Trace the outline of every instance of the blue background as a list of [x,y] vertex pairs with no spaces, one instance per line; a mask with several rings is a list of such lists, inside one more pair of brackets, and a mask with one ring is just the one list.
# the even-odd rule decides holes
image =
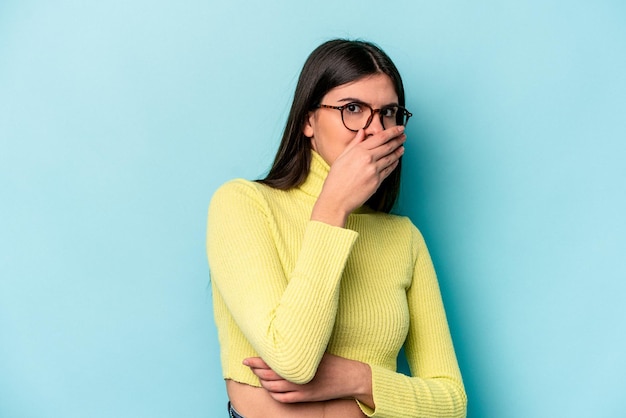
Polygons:
[[619,417],[625,412],[626,226],[626,4],[621,1],[540,1],[513,2],[417,1],[218,2],[198,1],[2,1],[0,8],[0,417],[224,417],[226,397],[220,373],[217,338],[212,317],[205,247],[206,208],[214,189],[232,177],[258,178],[267,170],[276,149],[300,68],[313,47],[332,37],[364,38],[379,43],[395,61],[404,77],[411,112],[400,209],[423,230],[435,261],[469,398],[469,417]]

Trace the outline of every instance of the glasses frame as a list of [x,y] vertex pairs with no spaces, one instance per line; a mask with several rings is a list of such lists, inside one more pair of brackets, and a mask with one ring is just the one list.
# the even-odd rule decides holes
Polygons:
[[322,108],[339,110],[341,113],[342,122],[347,129],[353,132],[357,132],[360,130],[355,130],[348,127],[345,122],[344,117],[344,109],[351,105],[357,105],[366,107],[370,109],[370,115],[364,127],[360,129],[367,129],[370,125],[373,120],[375,112],[379,114],[381,125],[385,129],[387,129],[384,124],[383,117],[381,111],[390,107],[397,107],[399,113],[405,116],[406,118],[405,124],[402,126],[407,126],[409,119],[414,115],[402,106],[396,105],[391,105],[376,109],[366,103],[354,101],[341,106],[335,106],[322,104],[318,104],[316,108]]

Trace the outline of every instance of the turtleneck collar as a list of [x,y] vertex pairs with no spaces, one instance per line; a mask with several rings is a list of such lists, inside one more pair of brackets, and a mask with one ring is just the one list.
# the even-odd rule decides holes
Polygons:
[[299,187],[302,191],[311,196],[317,198],[321,192],[322,188],[330,170],[330,166],[325,161],[316,151],[312,150],[312,156],[310,168],[307,178]]

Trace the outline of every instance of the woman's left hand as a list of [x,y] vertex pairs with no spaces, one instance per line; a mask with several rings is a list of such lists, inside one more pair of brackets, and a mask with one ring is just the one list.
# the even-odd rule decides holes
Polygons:
[[335,399],[350,398],[355,398],[374,408],[371,385],[371,369],[367,364],[337,356],[325,353],[318,367],[315,377],[309,382],[303,385],[295,384],[284,379],[276,373],[259,357],[246,358],[243,363],[260,379],[262,387],[267,390],[272,398],[283,403],[315,402]]

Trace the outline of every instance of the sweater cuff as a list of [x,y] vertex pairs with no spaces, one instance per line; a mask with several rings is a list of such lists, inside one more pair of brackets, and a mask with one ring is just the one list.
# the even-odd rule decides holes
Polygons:
[[375,405],[375,410],[357,401],[361,409],[368,417],[387,418],[395,418],[407,416],[451,417],[458,418],[466,417],[467,399],[461,382],[450,378],[424,379],[414,378],[371,364],[372,374],[372,394]]
[[399,389],[410,385],[410,377],[403,374],[392,371],[377,365],[370,365],[372,372],[372,394],[376,408],[374,409],[356,400],[363,413],[369,417],[377,417],[381,418],[388,417],[398,417],[415,408],[416,403],[415,394]]
[[314,272],[324,272],[324,277],[340,277],[345,266],[345,262],[359,234],[351,230],[329,225],[325,223],[316,221],[309,221],[304,234],[302,247],[299,258],[294,269],[294,275],[300,275],[307,276]]

